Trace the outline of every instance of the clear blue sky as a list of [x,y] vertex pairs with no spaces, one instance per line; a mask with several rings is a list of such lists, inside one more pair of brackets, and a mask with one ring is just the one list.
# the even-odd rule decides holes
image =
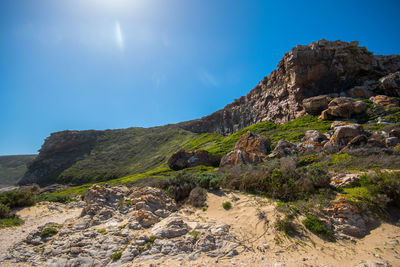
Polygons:
[[0,0],[0,155],[36,153],[43,141],[51,132],[69,129],[110,129],[137,126],[148,127],[198,118],[213,112],[250,91],[260,80],[274,69],[284,54],[297,44],[308,44],[323,38],[330,40],[358,41],[376,54],[400,54],[400,1],[308,1],[154,0]]

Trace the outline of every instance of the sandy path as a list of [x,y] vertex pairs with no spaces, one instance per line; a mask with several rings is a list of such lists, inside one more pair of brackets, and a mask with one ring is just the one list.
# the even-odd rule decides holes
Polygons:
[[29,233],[36,230],[37,228],[46,224],[47,223],[52,222],[60,224],[64,223],[66,220],[78,217],[80,215],[82,208],[76,208],[68,209],[65,205],[61,204],[57,204],[51,203],[49,204],[45,203],[31,207],[24,208],[16,213],[26,222],[22,225],[17,227],[8,228],[4,229],[0,229],[0,254],[4,253],[15,244],[21,241],[27,237]]

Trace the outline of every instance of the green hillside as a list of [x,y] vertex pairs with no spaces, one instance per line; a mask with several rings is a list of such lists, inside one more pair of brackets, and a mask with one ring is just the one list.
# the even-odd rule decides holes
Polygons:
[[0,186],[8,185],[12,185],[16,183],[24,174],[26,170],[26,164],[32,160],[37,156],[35,155],[15,155],[11,156],[0,156]]

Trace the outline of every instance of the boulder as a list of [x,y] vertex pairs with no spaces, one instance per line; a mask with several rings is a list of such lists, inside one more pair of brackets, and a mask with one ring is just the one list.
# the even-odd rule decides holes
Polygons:
[[173,238],[181,236],[189,232],[190,228],[187,223],[185,223],[181,217],[177,216],[171,216],[161,221],[155,225],[154,226],[151,231],[154,236],[160,238]]
[[315,130],[307,130],[304,137],[302,140],[304,142],[311,142],[320,143],[326,140],[328,140],[328,137],[325,135]]
[[395,107],[399,105],[398,101],[395,99],[391,97],[384,95],[376,95],[378,96],[371,97],[370,100],[372,102],[375,104],[381,105],[384,106],[390,106]]
[[357,101],[352,98],[346,97],[339,97],[334,99],[328,104],[328,108],[322,112],[320,117],[319,118],[323,120],[331,120],[337,118],[350,118],[354,115],[360,114],[364,112],[367,108],[367,106],[364,102],[360,101]]
[[273,151],[269,156],[271,158],[273,158],[278,157],[278,158],[287,156],[292,155],[292,154],[297,152],[297,146],[294,144],[285,140],[280,140]]
[[[333,128],[335,129],[333,134],[329,141],[324,146],[325,149],[337,151],[343,148],[351,141],[356,137],[362,134],[362,128],[360,125],[356,124],[352,124],[348,125],[340,126]],[[363,140],[358,140],[361,141]]]
[[317,153],[322,151],[323,150],[323,146],[321,143],[315,142],[301,142],[297,144],[297,149],[299,152],[308,154],[311,153]]
[[400,129],[392,129],[389,133],[389,137],[396,137],[400,139]]
[[381,78],[379,81],[381,90],[386,94],[390,96],[396,97],[400,97],[400,71],[397,71]]
[[211,156],[207,151],[203,150],[199,150],[192,152],[187,152],[183,150],[181,150],[172,155],[168,161],[168,165],[171,169],[175,170],[179,170],[191,167],[199,166],[200,165],[209,166],[213,166],[217,167],[219,163],[219,157],[215,156]]
[[344,188],[351,187],[356,184],[359,180],[360,176],[359,174],[355,174],[351,173],[352,174],[347,174],[343,173],[335,176],[331,178],[330,182],[330,186],[334,187],[335,188]]
[[258,135],[248,131],[246,134],[242,135],[240,139],[236,142],[234,150],[230,152],[222,158],[220,163],[220,167],[228,166],[232,166],[240,164],[256,164],[262,162],[270,151],[270,147],[271,143],[268,137]]
[[328,105],[329,101],[327,96],[325,95],[320,95],[322,96],[317,96],[309,98],[304,99],[302,103],[304,108],[306,112],[312,115],[318,115],[324,110],[328,108]]
[[355,137],[342,149],[344,150],[358,148],[362,146],[364,146],[368,144],[368,137],[364,135],[359,135]]

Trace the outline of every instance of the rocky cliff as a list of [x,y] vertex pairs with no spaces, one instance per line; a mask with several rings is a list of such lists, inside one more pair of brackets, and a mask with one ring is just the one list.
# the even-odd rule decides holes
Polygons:
[[284,123],[300,116],[304,113],[302,105],[302,99],[323,94],[334,96],[370,97],[379,93],[391,96],[400,96],[398,87],[399,81],[398,75],[392,74],[400,70],[400,55],[375,56],[364,47],[359,47],[357,41],[349,42],[320,40],[309,45],[298,45],[285,55],[279,63],[278,68],[265,78],[245,96],[238,99],[221,110],[217,111],[210,115],[196,120],[180,123],[183,128],[197,133],[212,132],[228,135],[255,123],[270,121],[277,123]]

